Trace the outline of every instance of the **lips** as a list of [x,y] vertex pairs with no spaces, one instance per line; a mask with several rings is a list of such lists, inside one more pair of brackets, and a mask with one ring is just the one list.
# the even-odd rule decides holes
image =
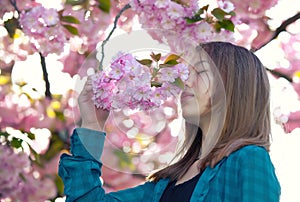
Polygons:
[[183,99],[189,97],[193,97],[194,95],[192,93],[184,92],[181,94],[181,99]]

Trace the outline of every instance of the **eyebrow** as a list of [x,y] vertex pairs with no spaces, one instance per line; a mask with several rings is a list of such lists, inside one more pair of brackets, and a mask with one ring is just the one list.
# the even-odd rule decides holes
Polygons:
[[195,70],[196,70],[200,71],[198,70],[204,71],[202,70],[207,71],[208,71],[206,67],[202,68],[201,67],[200,65],[204,63],[208,63],[208,64],[210,63],[206,60],[202,60],[198,61],[195,65],[193,65]]
[[201,60],[196,63],[205,63],[203,62],[209,63],[207,60]]

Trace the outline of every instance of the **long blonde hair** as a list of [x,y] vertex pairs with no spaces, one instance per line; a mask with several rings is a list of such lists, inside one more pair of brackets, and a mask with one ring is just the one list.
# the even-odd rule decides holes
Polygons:
[[[211,116],[210,132],[203,138],[201,129],[186,123],[186,139],[179,150],[176,157],[180,156],[178,161],[150,175],[147,180],[154,181],[164,178],[170,178],[171,181],[179,179],[183,176],[194,162],[199,158],[199,172],[209,166],[213,167],[222,159],[243,146],[252,144],[264,147],[269,150],[270,143],[269,139],[270,133],[270,120],[269,97],[270,86],[266,72],[260,60],[251,52],[244,48],[225,42],[212,42],[201,44],[197,49],[198,52],[204,50],[221,76],[221,84],[224,85],[225,95],[225,100],[220,98],[220,93],[215,91],[212,97],[217,104],[211,107],[216,109],[218,117]],[[221,85],[219,83],[213,85]]]

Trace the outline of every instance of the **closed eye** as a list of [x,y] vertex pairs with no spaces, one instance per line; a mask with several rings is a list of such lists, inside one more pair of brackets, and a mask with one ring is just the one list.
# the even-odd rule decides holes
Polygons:
[[196,71],[197,74],[201,74],[207,72],[209,70],[203,70],[199,71]]

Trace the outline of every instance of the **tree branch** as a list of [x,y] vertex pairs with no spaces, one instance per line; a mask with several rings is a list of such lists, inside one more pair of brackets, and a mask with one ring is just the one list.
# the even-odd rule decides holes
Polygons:
[[18,13],[19,14],[20,14],[20,10],[18,9],[16,0],[9,0],[11,4]]
[[259,47],[255,49],[251,48],[253,49],[250,50],[254,52],[260,49],[269,43],[273,40],[276,39],[281,32],[286,31],[286,29],[288,26],[289,25],[296,21],[296,20],[300,19],[300,12],[298,12],[298,13],[291,17],[287,19],[283,22],[282,23],[274,32],[272,38],[271,38],[266,42]]
[[270,69],[266,67],[265,68],[266,70],[272,74],[277,77],[281,77],[292,83],[293,81],[293,79],[289,76],[278,71]]
[[112,30],[110,32],[108,36],[103,42],[101,45],[101,49],[102,55],[100,62],[99,69],[102,70],[103,68],[103,61],[105,56],[104,49],[105,44],[107,43],[113,33],[116,28],[118,20],[123,12],[128,9],[131,8],[130,4],[126,4],[120,11],[116,16],[114,21],[114,25]]
[[[277,38],[281,32],[286,31],[286,28],[291,24],[297,20],[300,19],[300,12],[298,12],[298,13],[282,22],[282,23],[274,32],[272,38],[271,38],[262,45],[256,49],[253,48],[250,50],[254,52],[262,48],[268,44],[273,40]],[[293,81],[293,79],[289,76],[278,71],[267,68],[265,68],[266,70],[272,74],[277,77],[281,77],[284,78],[288,81],[292,83]]]
[[52,95],[50,91],[50,83],[48,77],[47,69],[46,68],[45,57],[39,52],[40,57],[41,61],[41,64],[43,72],[43,77],[45,81],[46,88],[45,92],[45,96],[50,99],[52,99]]
[[[48,77],[47,69],[46,68],[45,57],[39,52],[41,63],[43,73],[43,77],[45,81],[46,88],[45,92],[45,96],[50,99],[52,99],[52,95],[50,91],[50,83]],[[14,8],[18,13],[20,16],[20,11],[17,6],[17,1],[15,0],[9,0],[9,1]]]

